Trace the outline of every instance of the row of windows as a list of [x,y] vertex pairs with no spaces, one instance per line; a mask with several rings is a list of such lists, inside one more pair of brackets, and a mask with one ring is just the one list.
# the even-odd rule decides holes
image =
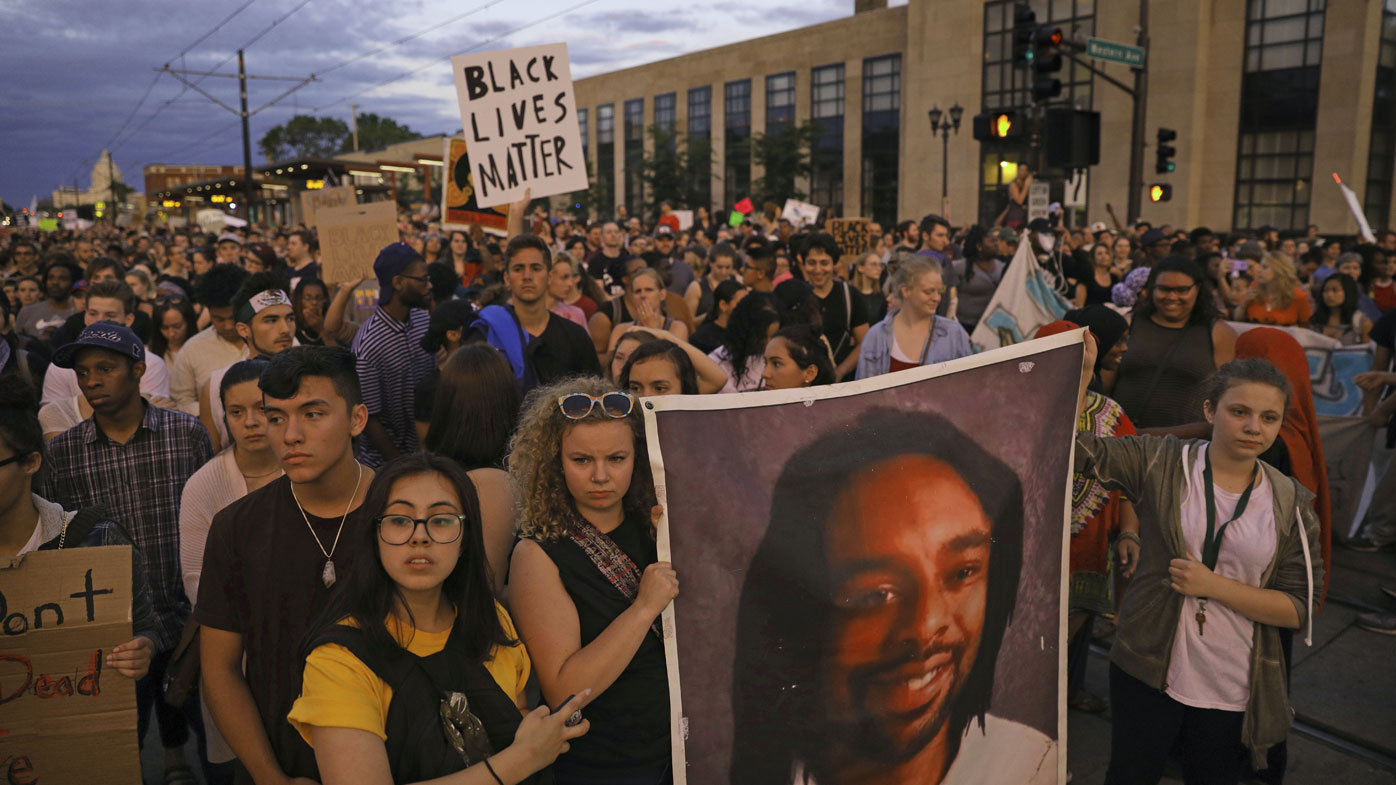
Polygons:
[[[864,179],[862,191],[865,210],[884,222],[895,219],[899,157],[901,55],[865,59],[863,71]],[[845,65],[838,63],[811,69],[811,117],[820,121],[820,135],[812,152],[811,199],[840,213],[843,205],[843,156],[845,100]],[[732,203],[750,194],[751,182],[751,130],[752,102],[751,79],[729,81],[723,85],[724,119],[724,201]],[[643,153],[644,125],[644,98],[623,101],[624,158],[627,183],[626,200],[634,210],[640,198],[638,172]],[[766,76],[765,95],[766,127],[770,132],[795,121],[797,73],[788,72]],[[598,147],[597,184],[609,193],[614,178],[615,104],[595,106],[596,139]],[[687,90],[687,134],[695,139],[712,137],[712,86],[701,86]],[[677,93],[669,92],[654,97],[654,125],[673,130],[677,123]],[[591,113],[585,108],[577,110],[583,146],[589,145]]]
[[1366,186],[1363,203],[1369,223],[1374,227],[1388,226],[1393,194],[1393,169],[1396,165],[1396,0],[1385,0],[1383,5],[1381,33]]

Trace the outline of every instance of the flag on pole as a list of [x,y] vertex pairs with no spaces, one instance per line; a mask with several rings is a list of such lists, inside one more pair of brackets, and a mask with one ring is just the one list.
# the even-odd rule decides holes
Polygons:
[[1071,306],[1056,290],[1051,274],[1040,266],[1032,251],[1029,234],[1024,232],[1017,250],[988,306],[971,336],[971,343],[976,351],[986,351],[1030,340],[1042,325],[1059,320]]
[[1359,233],[1363,240],[1370,243],[1375,243],[1376,239],[1354,192],[1340,180],[1339,176],[1336,172],[1332,174],[1333,178],[1342,192],[1343,196],[1359,227]]

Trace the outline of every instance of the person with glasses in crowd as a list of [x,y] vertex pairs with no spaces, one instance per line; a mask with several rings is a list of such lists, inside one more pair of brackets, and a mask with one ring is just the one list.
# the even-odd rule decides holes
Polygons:
[[579,712],[590,692],[581,689],[552,712],[546,704],[529,712],[525,688],[530,672],[529,654],[518,640],[508,613],[494,598],[484,548],[479,507],[472,482],[460,466],[441,456],[418,454],[399,457],[382,466],[368,490],[364,506],[375,514],[370,524],[352,533],[364,555],[321,616],[307,650],[301,691],[288,720],[315,751],[321,783],[383,785],[431,780],[450,783],[543,782],[537,774],[590,728]]
[[1204,270],[1193,261],[1174,255],[1153,266],[1132,316],[1129,347],[1120,362],[1113,389],[1105,391],[1119,403],[1138,429],[1177,427],[1194,422],[1202,403],[1206,380],[1220,367],[1234,358],[1237,333],[1217,316]]
[[672,781],[667,678],[659,615],[679,593],[678,577],[670,563],[658,561],[654,529],[657,516],[641,417],[634,397],[599,379],[581,378],[539,388],[531,394],[511,446],[509,466],[520,492],[520,540],[511,559],[508,595],[519,633],[531,656],[544,699],[554,707],[586,689],[592,690],[585,708],[592,729],[553,764],[557,785],[650,785]]

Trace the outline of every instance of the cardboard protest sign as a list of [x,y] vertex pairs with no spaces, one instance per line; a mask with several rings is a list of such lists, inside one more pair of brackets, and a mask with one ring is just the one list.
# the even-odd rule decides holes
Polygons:
[[356,188],[350,184],[338,187],[326,188],[318,190],[307,190],[300,193],[300,202],[303,222],[309,227],[317,226],[317,213],[320,209],[349,206],[357,204]]
[[857,255],[868,251],[872,244],[870,228],[870,219],[864,218],[851,218],[847,219],[833,219],[828,222],[830,233],[839,245],[843,256]]
[[350,206],[326,208],[317,211],[318,234],[322,255],[322,280],[335,283],[353,280],[361,276],[373,276],[372,266],[379,252],[386,246],[400,240],[395,202],[381,201]]
[[0,713],[0,771],[8,782],[67,783],[97,782],[137,784],[141,782],[134,681],[106,668],[104,659],[113,647],[131,640],[131,549],[128,545],[32,552],[16,559],[0,560]]
[[818,206],[808,203],[792,199],[787,199],[784,204],[781,216],[797,228],[807,225],[814,225],[817,221],[820,210]]
[[442,225],[446,228],[466,229],[477,224],[487,231],[504,232],[507,227],[509,206],[481,208],[478,203],[466,140],[449,138],[444,143],[443,159],[445,164],[442,180]]
[[1061,318],[1071,308],[1070,303],[1057,292],[1051,274],[1040,266],[1032,252],[1029,240],[1025,232],[1016,252],[977,326],[971,334],[971,344],[976,351],[984,351],[1023,342],[1031,338],[1041,326]]
[[588,184],[566,44],[559,43],[508,50],[457,55],[451,59],[465,136],[470,148],[477,205],[482,208],[517,201],[529,187],[533,198],[588,189]]
[[669,676],[675,783],[807,782],[842,785],[849,771],[889,771],[938,745],[957,750],[944,781],[1020,785],[1065,782],[1065,651],[1073,438],[1082,355],[1080,330],[981,355],[854,382],[813,388],[712,396],[653,397],[643,401],[650,464],[665,516],[658,531],[658,559],[672,561],[684,589],[662,618]]

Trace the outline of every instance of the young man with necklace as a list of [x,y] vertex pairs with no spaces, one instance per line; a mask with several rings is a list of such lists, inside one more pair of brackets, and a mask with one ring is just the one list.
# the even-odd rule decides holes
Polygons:
[[313,753],[287,721],[286,716],[300,691],[304,663],[299,648],[316,612],[324,605],[336,580],[346,574],[355,556],[349,531],[368,524],[359,508],[374,473],[355,459],[353,441],[364,429],[370,415],[361,401],[354,355],[341,347],[293,347],[275,356],[258,382],[264,396],[268,436],[286,474],[226,507],[213,519],[205,551],[197,616],[202,626],[201,661],[205,699],[217,726],[239,760],[238,782],[277,785],[318,777]]

